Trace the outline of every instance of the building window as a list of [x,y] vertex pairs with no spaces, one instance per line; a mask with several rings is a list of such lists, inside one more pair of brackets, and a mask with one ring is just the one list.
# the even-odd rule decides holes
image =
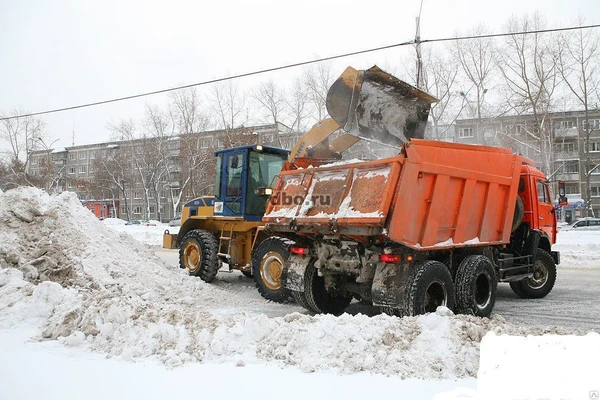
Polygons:
[[600,197],[600,186],[591,186],[591,197]]
[[72,175],[73,174],[75,174],[75,167],[69,167],[68,173]]
[[600,142],[590,142],[589,145],[589,152],[600,152]]
[[206,149],[210,147],[211,145],[211,140],[209,139],[205,139],[201,141],[201,147],[202,149]]
[[86,195],[84,194],[79,194],[79,199],[82,200],[86,200]]
[[79,159],[81,160],[85,160],[86,158],[86,153],[84,152],[80,152],[79,155]]
[[592,131],[593,130],[600,130],[600,119],[589,119],[588,121],[584,120],[583,119],[582,127],[583,125],[583,129],[587,130],[588,128],[588,123],[587,123],[589,120],[589,125]]
[[165,192],[164,190],[160,192],[161,194],[161,198],[166,198],[166,190]]
[[72,181],[68,181],[67,186],[67,188],[72,189],[73,187],[73,185]]
[[463,128],[459,129],[459,137],[462,138],[469,138],[473,137],[473,129],[471,128]]
[[72,153],[70,154],[69,155],[69,160],[76,160],[76,154]]
[[273,135],[271,134],[265,134],[263,137],[263,142],[266,143],[272,143],[273,141]]
[[133,214],[141,214],[142,211],[142,207],[141,206],[137,206],[133,208]]
[[122,206],[121,210],[121,214],[126,215],[127,213],[127,208],[124,206]]
[[96,157],[96,153],[97,152],[93,151],[91,152],[90,153],[90,159],[95,159]]
[[134,199],[141,199],[141,195],[139,191],[134,191]]
[[575,144],[573,143],[557,143],[559,144],[555,144],[555,151],[558,152],[574,152],[575,150]]
[[217,148],[222,148],[224,147],[223,140],[221,139],[217,139]]
[[563,168],[563,172],[566,173],[579,173],[579,164],[577,163],[566,163]]
[[79,170],[78,170],[80,174],[85,174],[86,172],[86,166],[79,166]]
[[155,210],[154,212],[155,207],[154,206],[150,206],[149,209],[150,214],[154,214]]

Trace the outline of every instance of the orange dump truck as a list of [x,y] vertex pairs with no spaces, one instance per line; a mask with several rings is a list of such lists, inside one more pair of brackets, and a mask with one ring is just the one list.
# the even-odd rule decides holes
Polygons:
[[488,317],[494,306],[498,282],[508,282],[515,293],[524,298],[542,298],[550,292],[555,282],[559,253],[550,249],[556,238],[556,220],[546,177],[527,159],[501,148],[413,139],[404,144],[399,156],[373,161],[340,162],[315,166],[315,160],[297,159],[286,164],[278,179],[263,219],[267,230],[294,241],[284,267],[282,281],[302,306],[315,312],[340,314],[354,298],[370,302],[391,314],[404,316],[430,312],[443,305],[458,312]]

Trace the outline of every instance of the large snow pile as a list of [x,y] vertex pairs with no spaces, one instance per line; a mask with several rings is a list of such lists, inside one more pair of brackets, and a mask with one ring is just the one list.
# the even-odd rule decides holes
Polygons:
[[56,339],[68,346],[80,346],[125,359],[155,358],[172,367],[187,362],[209,361],[216,362],[234,361],[239,365],[267,361],[299,367],[305,371],[335,369],[344,372],[365,371],[409,377],[439,379],[472,376],[477,374],[480,342],[487,331],[517,335],[566,332],[559,329],[534,329],[516,328],[499,317],[488,319],[453,315],[449,310],[440,308],[437,313],[410,318],[351,316],[311,316],[295,313],[274,319],[261,314],[213,312],[216,307],[235,306],[235,302],[264,303],[257,292],[255,300],[233,297],[227,289],[191,278],[179,268],[163,263],[144,245],[105,226],[80,204],[74,194],[66,193],[51,197],[36,189],[21,188],[0,194],[0,330],[24,325],[36,329],[40,339]]

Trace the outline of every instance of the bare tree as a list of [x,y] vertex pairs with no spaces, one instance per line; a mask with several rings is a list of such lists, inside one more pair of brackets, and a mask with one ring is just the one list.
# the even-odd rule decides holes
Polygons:
[[170,113],[173,120],[173,126],[181,134],[196,133],[201,132],[206,130],[210,124],[210,120],[207,114],[203,110],[200,98],[195,87],[190,88],[171,92],[170,97]]
[[304,87],[300,78],[295,80],[293,90],[290,98],[286,99],[288,114],[290,117],[290,127],[292,131],[299,132],[305,131],[307,128],[306,118],[307,120],[307,101],[308,97]]
[[[518,115],[528,112],[532,117],[532,124],[525,127],[525,132],[528,138],[534,142],[539,150],[541,169],[547,174],[551,173],[552,131],[547,117],[551,109],[551,101],[558,83],[558,76],[555,59],[556,53],[552,45],[551,37],[547,34],[532,33],[527,35],[513,35],[507,36],[505,43],[500,52],[501,58],[498,62],[498,66],[505,81],[508,107]],[[521,18],[511,18],[506,27],[509,32],[528,31],[535,31],[545,28],[542,16],[536,13],[532,16],[525,16]]]
[[131,204],[128,204],[127,190],[131,191],[134,181],[134,177],[128,149],[117,145],[109,145],[102,156],[95,159],[94,164],[94,172],[92,180],[94,186],[98,188],[99,193],[103,193],[107,192],[111,194],[113,202],[113,207],[116,208],[116,201],[120,196],[123,200],[124,204],[123,203],[127,221],[131,219]]
[[246,109],[247,96],[241,90],[238,85],[231,80],[222,83],[218,83],[213,86],[210,100],[211,108],[218,118],[218,126],[223,129],[230,129],[241,126],[247,121],[243,114]]
[[255,88],[254,88],[252,96],[260,106],[259,109],[267,115],[263,117],[262,115],[260,121],[268,121],[274,124],[282,121],[281,119],[285,103],[285,93],[283,89],[278,87],[272,79],[261,83]]
[[[559,54],[558,61],[558,69],[564,83],[567,87],[579,106],[583,107],[584,113],[584,123],[579,128],[580,135],[583,139],[579,144],[578,148],[580,161],[580,172],[585,178],[585,189],[582,194],[589,217],[593,215],[591,192],[591,174],[598,166],[593,164],[590,152],[590,136],[594,130],[600,130],[600,128],[590,123],[589,112],[593,104],[597,105],[600,100],[597,89],[600,84],[600,52],[599,48],[600,42],[600,35],[593,30],[585,30],[581,29],[562,34],[558,39]],[[585,21],[582,17],[578,20],[579,26],[584,25]]]
[[305,88],[305,94],[311,107],[308,108],[309,114],[314,120],[313,122],[321,121],[327,117],[326,102],[327,93],[336,76],[332,70],[331,64],[327,63],[317,63],[305,69],[303,75],[303,84]]
[[[456,40],[453,54],[456,60],[458,60],[461,72],[469,87],[460,91],[464,96],[473,90],[475,99],[474,117],[480,120],[486,114],[485,109],[485,96],[492,84],[493,74],[495,70],[495,49],[493,40],[490,38],[481,38],[470,40]],[[479,25],[469,32],[469,35],[483,35],[490,32],[483,25]]]

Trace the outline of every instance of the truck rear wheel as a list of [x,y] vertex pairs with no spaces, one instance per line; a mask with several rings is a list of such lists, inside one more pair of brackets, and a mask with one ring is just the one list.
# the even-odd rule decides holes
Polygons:
[[257,288],[260,294],[266,299],[276,302],[283,303],[292,301],[292,296],[290,291],[284,287],[281,279],[284,266],[290,255],[288,248],[290,243],[286,239],[279,237],[270,237],[261,242],[252,256],[252,274]]
[[297,303],[304,308],[310,311],[313,311],[311,307],[308,304],[305,293],[304,292],[296,291],[292,291],[292,294],[296,303]]
[[450,272],[444,264],[438,261],[431,260],[414,264],[410,272],[407,284],[405,303],[405,316],[413,316],[433,312],[440,306],[444,306],[450,309],[454,308],[455,297],[454,288]]
[[204,230],[191,230],[184,237],[179,252],[179,259],[180,267],[188,270],[190,275],[199,277],[206,282],[210,283],[214,280],[219,268],[219,263],[217,259],[217,254],[218,244],[216,239],[212,233]]
[[557,272],[556,265],[550,254],[541,248],[538,248],[534,267],[533,276],[530,278],[515,282],[511,282],[510,286],[514,293],[520,297],[526,299],[542,298],[549,294],[555,284]]
[[488,317],[494,308],[497,289],[497,278],[493,267],[490,261],[486,256],[480,255],[472,255],[464,258],[457,270],[455,279],[456,307],[456,313],[475,315],[481,317]]
[[324,278],[318,275],[318,270],[312,263],[308,265],[305,275],[305,295],[307,304],[314,312],[337,315],[342,314],[352,300],[352,296],[345,296],[340,293],[335,293],[331,294],[326,290]]

